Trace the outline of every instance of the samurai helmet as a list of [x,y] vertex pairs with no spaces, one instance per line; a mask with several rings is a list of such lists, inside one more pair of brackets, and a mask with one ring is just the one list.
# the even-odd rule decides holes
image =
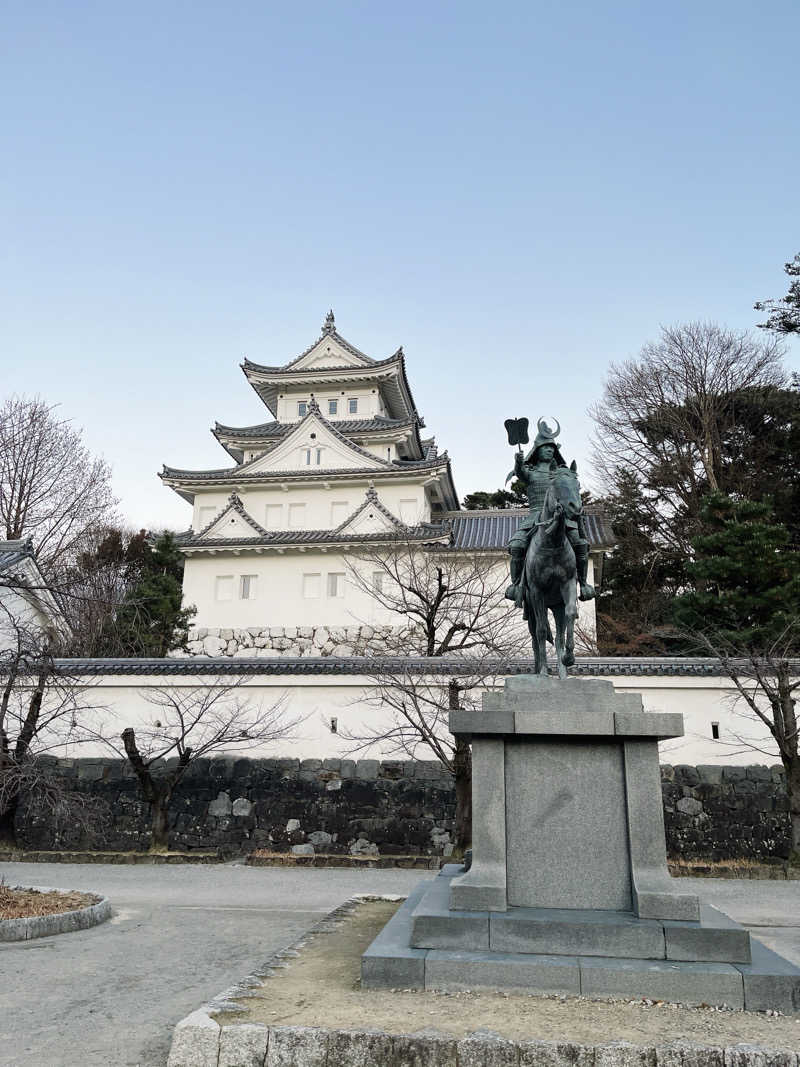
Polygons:
[[554,459],[557,465],[562,466],[567,466],[561,454],[556,438],[560,435],[560,424],[555,420],[556,426],[555,430],[550,428],[544,418],[540,418],[537,422],[537,428],[538,432],[531,449],[525,458],[525,463],[530,463],[534,461],[538,448],[546,444],[552,445],[554,449]]

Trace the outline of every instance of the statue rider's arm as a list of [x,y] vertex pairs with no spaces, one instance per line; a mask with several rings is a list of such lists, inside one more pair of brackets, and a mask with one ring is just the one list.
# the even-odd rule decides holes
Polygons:
[[527,485],[530,480],[530,472],[525,466],[523,460],[523,454],[520,450],[515,453],[514,466],[514,472],[516,476],[523,484]]

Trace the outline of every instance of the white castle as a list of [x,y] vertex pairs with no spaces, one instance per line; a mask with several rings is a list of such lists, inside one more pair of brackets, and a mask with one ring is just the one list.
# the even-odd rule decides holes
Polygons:
[[[487,568],[507,568],[506,545],[525,510],[467,511],[460,508],[447,451],[439,453],[434,437],[423,436],[424,426],[407,380],[403,347],[381,361],[367,356],[339,334],[330,311],[318,339],[298,357],[278,367],[243,361],[242,371],[271,414],[272,420],[245,428],[216,424],[212,432],[234,463],[216,470],[193,471],[164,467],[161,480],[193,505],[192,528],[180,541],[186,560],[183,588],[184,604],[197,607],[190,650],[197,653],[291,655],[347,655],[364,628],[396,623],[362,585],[349,580],[351,560],[365,547],[390,542],[433,545],[468,557],[484,556]],[[589,510],[585,519],[590,545],[590,580],[599,581],[603,552],[612,539],[600,515]],[[582,605],[583,627],[593,629],[593,606]]]

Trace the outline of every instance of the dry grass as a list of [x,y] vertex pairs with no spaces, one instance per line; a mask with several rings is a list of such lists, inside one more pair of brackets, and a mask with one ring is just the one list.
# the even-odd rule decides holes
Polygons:
[[77,910],[97,903],[100,898],[95,895],[73,891],[64,892],[52,891],[40,891],[28,888],[7,886],[0,881],[0,920],[32,917]]

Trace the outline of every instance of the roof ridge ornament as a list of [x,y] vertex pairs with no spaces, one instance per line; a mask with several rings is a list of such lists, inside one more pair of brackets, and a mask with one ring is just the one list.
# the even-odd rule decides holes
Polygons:
[[333,310],[331,308],[327,314],[322,329],[323,336],[333,334],[335,331],[335,318]]
[[308,403],[307,412],[309,414],[320,414],[320,408],[318,403],[314,396],[312,395]]

